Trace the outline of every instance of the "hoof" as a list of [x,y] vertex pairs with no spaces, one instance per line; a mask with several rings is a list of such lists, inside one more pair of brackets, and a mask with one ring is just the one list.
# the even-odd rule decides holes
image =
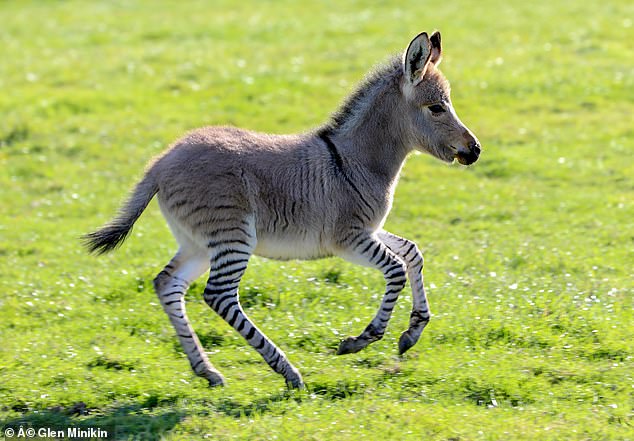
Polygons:
[[209,387],[213,387],[224,386],[226,382],[223,376],[218,372],[211,371],[207,371],[197,375],[207,379]]
[[357,337],[348,337],[340,343],[337,351],[337,355],[341,355],[355,353],[359,351],[367,346],[369,342],[366,340],[361,339]]
[[291,366],[291,370],[286,372],[285,376],[287,387],[290,389],[304,389],[304,383],[301,375],[297,369]]
[[410,326],[406,331],[401,334],[399,341],[399,355],[402,355],[418,342],[421,335],[429,320],[423,321],[414,326]]
[[216,380],[212,380],[208,379],[208,385],[210,388],[213,387],[224,387],[225,385],[225,381],[224,379]]
[[298,378],[290,380],[286,379],[286,384],[289,389],[296,389],[300,390],[305,388],[304,382],[303,381],[301,377]]
[[402,355],[407,351],[413,346],[416,344],[417,340],[412,337],[409,330],[407,330],[401,334],[398,345],[399,349],[399,355]]

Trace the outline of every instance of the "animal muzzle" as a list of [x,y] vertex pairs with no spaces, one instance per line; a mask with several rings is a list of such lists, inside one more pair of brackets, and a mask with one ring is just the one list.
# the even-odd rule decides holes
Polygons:
[[481,149],[480,144],[476,138],[472,138],[469,142],[466,148],[461,148],[456,151],[455,157],[461,165],[469,165],[475,163],[478,159],[480,155]]

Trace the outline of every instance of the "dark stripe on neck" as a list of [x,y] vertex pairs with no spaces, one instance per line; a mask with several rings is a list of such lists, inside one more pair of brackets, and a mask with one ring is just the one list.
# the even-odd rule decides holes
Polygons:
[[[326,128],[319,131],[317,135],[326,144],[332,159],[338,172],[357,194],[364,205],[369,209],[373,216],[375,215],[375,211],[371,204],[366,199],[363,194],[348,176],[343,168],[343,160],[338,151],[336,146],[330,138],[330,128]],[[372,219],[367,213],[363,212],[364,215],[370,220]]]
[[332,160],[339,171],[342,171],[343,167],[343,161],[335,145],[331,139],[327,130],[320,131],[318,135],[321,140],[325,143],[329,151]]

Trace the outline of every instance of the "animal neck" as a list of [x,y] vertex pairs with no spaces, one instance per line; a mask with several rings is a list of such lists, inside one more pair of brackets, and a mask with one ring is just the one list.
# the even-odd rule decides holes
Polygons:
[[413,143],[407,137],[407,131],[403,120],[402,97],[399,84],[402,79],[402,70],[400,57],[394,56],[387,63],[371,72],[360,85],[345,101],[338,111],[334,113],[331,121],[320,129],[318,133],[325,133],[336,145],[338,150],[345,162],[359,165],[374,175],[390,182],[396,178]]
[[333,137],[338,146],[341,145],[341,155],[351,164],[356,163],[364,168],[374,175],[386,181],[393,181],[397,176],[410,150],[399,130],[395,130],[395,122],[390,120],[388,115],[382,115],[378,112],[354,130],[347,133],[340,133]]
[[361,103],[357,102],[353,108],[349,109],[345,119],[335,120],[330,124],[323,127],[319,132],[323,139],[322,133],[335,145],[344,162],[350,164],[355,164],[362,167],[377,177],[387,182],[392,182],[397,176],[407,155],[411,150],[402,119],[402,112],[398,111],[400,100],[398,88],[394,89],[387,83],[366,92]]

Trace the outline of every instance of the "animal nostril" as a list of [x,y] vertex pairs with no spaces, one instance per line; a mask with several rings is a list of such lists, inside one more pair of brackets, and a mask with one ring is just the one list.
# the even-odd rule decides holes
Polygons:
[[477,155],[479,155],[481,151],[479,144],[476,143],[472,148],[472,151]]

